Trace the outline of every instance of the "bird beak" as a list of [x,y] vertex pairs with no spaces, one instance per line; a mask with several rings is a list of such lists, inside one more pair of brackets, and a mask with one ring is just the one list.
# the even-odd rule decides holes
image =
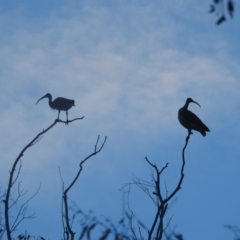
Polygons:
[[39,99],[36,103],[36,104],[41,100],[44,98],[46,98],[46,95],[45,95]]
[[196,101],[192,100],[192,102],[196,104],[200,107],[201,107],[200,104],[199,105]]

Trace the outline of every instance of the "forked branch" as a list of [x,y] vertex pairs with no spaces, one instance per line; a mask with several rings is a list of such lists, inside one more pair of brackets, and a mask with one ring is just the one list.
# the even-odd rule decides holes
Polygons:
[[[21,165],[20,166],[19,170],[14,179],[14,172],[16,171],[16,167],[20,160],[22,156],[23,156],[27,149],[31,147],[37,143],[46,132],[47,132],[59,122],[63,122],[61,121],[55,120],[49,127],[38,134],[24,147],[15,160],[12,166],[10,173],[8,184],[6,192],[5,199],[3,200],[4,204],[4,213],[5,223],[7,238],[8,240],[12,240],[11,234],[12,232],[12,228],[10,227],[9,214],[9,210],[10,208],[9,203],[11,192],[11,190],[13,186],[16,182],[20,173]],[[76,120],[80,120],[84,118],[84,117],[80,118],[77,118],[69,121],[67,122],[72,122]]]
[[[180,178],[175,189],[168,195],[168,189],[166,196],[163,196],[161,186],[161,175],[168,166],[168,162],[160,169],[158,169],[157,165],[151,162],[146,156],[145,161],[150,165],[152,173],[152,181],[150,182],[140,179],[136,177],[133,178],[133,182],[125,185],[135,184],[143,190],[151,199],[157,207],[153,222],[148,233],[148,240],[156,239],[157,240],[161,240],[164,232],[168,225],[169,225],[170,221],[166,223],[164,228],[164,218],[166,214],[168,207],[169,202],[176,194],[181,188],[182,183],[184,178],[185,158],[185,151],[192,133],[193,132],[189,131],[186,140],[185,144],[182,150],[182,164],[180,172]],[[155,190],[151,191],[152,187]],[[153,234],[155,235],[153,238]],[[170,219],[171,220],[172,216]]]
[[[64,239],[69,239],[73,240],[75,235],[75,232],[73,232],[70,222],[69,215],[68,196],[67,195],[69,191],[73,186],[79,177],[81,172],[83,168],[83,165],[87,160],[96,155],[101,151],[104,146],[107,139],[106,135],[105,138],[100,148],[98,148],[98,144],[99,142],[100,136],[98,136],[94,149],[93,153],[92,153],[82,160],[79,165],[79,169],[76,175],[73,180],[70,184],[65,190],[63,188],[63,203],[62,203],[64,206],[64,215],[63,217],[65,221],[65,225],[63,222],[64,232]],[[63,186],[64,184],[63,180],[62,178]]]

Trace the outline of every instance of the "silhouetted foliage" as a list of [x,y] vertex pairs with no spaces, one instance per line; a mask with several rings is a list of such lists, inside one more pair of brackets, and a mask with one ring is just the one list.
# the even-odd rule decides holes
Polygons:
[[234,240],[240,240],[240,228],[236,226],[228,225],[224,226],[231,231],[234,235]]
[[[0,204],[0,240],[4,239],[3,238],[4,233],[5,231],[5,227],[4,223],[3,219],[4,221],[4,217],[1,206]],[[4,194],[0,196],[0,202],[2,202],[4,197]]]
[[233,18],[233,16],[235,8],[234,4],[232,0],[226,0],[227,2],[226,4],[225,0],[212,0],[212,5],[211,3],[209,13],[215,13],[217,17],[216,25],[219,25],[223,23],[227,19],[225,14],[225,10],[227,10],[228,13],[231,18]]
[[[92,212],[86,213],[84,213],[81,209],[77,210],[76,214],[80,216],[80,235],[78,239],[81,240],[86,239],[90,240],[91,238],[91,234],[95,234],[93,239],[105,240],[109,239],[128,240],[134,239],[131,235],[130,223],[128,222],[130,221],[129,216],[127,213],[119,220],[117,224],[114,224],[110,219],[106,217],[102,217],[100,220],[95,216],[92,215]],[[93,233],[93,230],[95,230],[95,233]]]
[[33,236],[32,236],[26,232],[23,234],[21,234],[17,236],[18,240],[31,240],[29,239],[38,240],[46,240],[44,237],[40,236],[37,237]]
[[133,218],[143,229],[147,230],[143,223],[138,220],[134,218],[132,214],[127,207],[126,195],[127,196],[126,192],[123,192],[122,211],[122,215],[116,223],[106,216],[102,216],[98,217],[91,211],[86,212],[79,208],[78,204],[73,201],[69,200],[71,203],[69,210],[74,213],[72,217],[71,221],[76,220],[79,222],[80,229],[78,231],[79,235],[78,240],[88,239],[101,240],[117,239],[120,240],[143,240],[143,238],[137,238],[134,233],[132,226],[132,222]]

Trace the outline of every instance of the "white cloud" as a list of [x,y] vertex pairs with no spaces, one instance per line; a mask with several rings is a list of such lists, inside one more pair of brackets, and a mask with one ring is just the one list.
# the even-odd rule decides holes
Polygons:
[[[1,182],[6,181],[11,164],[22,148],[41,130],[52,123],[57,116],[57,112],[50,109],[46,99],[35,105],[36,101],[49,91],[54,98],[60,96],[75,100],[76,107],[69,110],[69,118],[85,116],[84,120],[65,126],[58,124],[46,134],[42,140],[25,154],[23,159],[24,176],[28,188],[35,189],[41,181],[44,194],[39,198],[44,202],[45,191],[57,193],[61,184],[58,172],[59,165],[67,182],[69,173],[73,173],[80,160],[92,151],[97,135],[101,133],[101,141],[105,134],[109,137],[103,152],[86,164],[80,184],[89,198],[93,195],[88,191],[92,188],[94,193],[101,195],[96,186],[105,185],[104,195],[116,188],[134,172],[146,174],[146,166],[142,162],[147,153],[157,162],[159,153],[163,154],[160,161],[168,154],[173,154],[172,162],[176,161],[171,146],[178,146],[179,136],[184,132],[177,119],[177,111],[184,103],[187,97],[191,97],[201,104],[202,108],[193,105],[189,107],[200,116],[213,131],[203,140],[206,147],[215,134],[223,135],[228,131],[234,132],[239,125],[234,115],[239,115],[238,105],[239,99],[238,66],[227,53],[229,49],[221,50],[228,47],[224,40],[220,40],[210,46],[203,41],[209,33],[198,33],[200,40],[194,34],[196,30],[187,31],[187,27],[165,12],[165,8],[158,9],[160,3],[145,3],[136,1],[128,6],[120,3],[116,6],[88,4],[76,9],[68,8],[56,11],[43,19],[27,19],[19,14],[21,24],[12,25],[6,41],[0,44],[1,77],[0,85],[2,92],[0,97],[1,127]],[[116,200],[106,195],[106,202],[111,203]],[[197,158],[191,161],[197,165],[202,159]],[[194,141],[200,141],[198,137],[197,133],[193,135]],[[226,121],[230,121],[228,130],[224,128]],[[194,147],[189,152],[190,157],[193,151],[197,151]],[[61,113],[61,118],[65,120],[65,113]],[[206,49],[212,49],[211,55]],[[105,199],[99,199],[102,205]],[[231,121],[238,125],[231,126]],[[88,200],[83,199],[85,206]],[[95,202],[95,197],[89,201]],[[169,151],[163,155],[164,150]],[[211,152],[214,157],[216,152]]]

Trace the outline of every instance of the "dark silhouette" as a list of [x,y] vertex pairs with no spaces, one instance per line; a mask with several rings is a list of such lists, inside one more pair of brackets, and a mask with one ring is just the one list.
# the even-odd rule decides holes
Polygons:
[[233,18],[233,14],[235,9],[234,5],[233,0],[227,0],[227,4],[225,4],[225,0],[212,0],[212,5],[211,3],[209,13],[215,13],[217,17],[218,16],[219,16],[216,22],[216,25],[220,25],[221,24],[225,21],[227,20],[227,18],[225,14],[225,7],[230,17]]
[[192,102],[200,106],[201,107],[199,104],[190,98],[189,97],[186,101],[185,105],[181,108],[179,109],[178,113],[178,117],[179,121],[182,125],[183,126],[188,129],[188,130],[190,134],[192,129],[193,130],[200,132],[203,136],[206,136],[206,131],[209,132],[210,132],[209,128],[193,113],[187,109],[189,104],[190,103]]
[[240,228],[236,226],[232,225],[225,225],[225,228],[229,229],[234,235],[234,240],[240,240]]
[[[65,186],[61,173],[60,174],[62,180],[63,186],[62,190],[63,188],[62,199],[63,197],[62,206],[62,216],[63,230],[63,234],[64,240],[74,240],[75,234],[75,233],[72,228],[72,224],[70,220],[69,213],[68,194],[68,193],[70,190],[74,185],[78,179],[83,169],[83,164],[89,159],[96,155],[101,151],[104,146],[107,139],[106,135],[105,138],[101,146],[99,148],[98,145],[100,137],[99,135],[98,137],[93,152],[80,162],[78,171],[70,184],[66,189]],[[90,232],[93,230],[96,225],[95,222],[88,230],[88,233],[90,237]]]
[[[123,187],[129,186],[129,189],[131,184],[135,184],[147,194],[156,206],[156,210],[150,227],[147,231],[148,233],[148,237],[144,239],[152,240],[154,239],[158,240],[162,240],[164,236],[165,231],[169,225],[172,217],[168,221],[165,219],[166,213],[169,207],[169,203],[182,187],[182,183],[184,178],[184,170],[186,161],[185,160],[185,151],[189,141],[192,132],[188,132],[185,144],[182,151],[182,164],[179,179],[177,183],[175,188],[170,193],[167,189],[165,184],[165,194],[164,192],[164,188],[162,188],[162,175],[164,171],[168,166],[168,163],[160,169],[158,167],[156,164],[151,162],[146,156],[145,161],[150,165],[152,178],[150,182],[136,177],[133,178],[133,182],[128,183]],[[134,236],[134,239],[138,239],[135,231],[131,225],[132,232]],[[130,207],[130,203],[128,202],[129,207],[129,211],[131,211]],[[139,239],[143,239],[141,235]],[[138,229],[141,229],[140,225]],[[140,234],[142,232],[139,230]],[[169,235],[169,240],[171,239]]]
[[[12,221],[13,217],[10,212],[11,208],[16,205],[18,199],[24,195],[26,191],[22,191],[20,186],[21,182],[19,182],[17,187],[16,186],[22,167],[21,163],[21,159],[29,148],[33,146],[40,141],[42,136],[52,128],[59,122],[64,122],[57,119],[49,127],[42,131],[33,138],[21,151],[15,160],[9,172],[9,178],[7,188],[4,194],[0,199],[3,198],[2,202],[4,203],[4,214],[5,226],[0,232],[0,237],[2,236],[1,232],[6,232],[7,238],[9,240],[13,240],[12,235],[16,230],[20,223],[25,219],[30,219],[34,217],[34,214],[27,216],[26,213],[27,206],[29,201],[36,195],[38,191],[31,198],[21,205],[17,215],[14,221]],[[51,107],[54,106],[54,102],[58,99],[63,99],[58,97],[52,104],[52,98],[50,94],[46,94],[45,96],[38,100],[39,101],[45,97],[49,97],[49,104]],[[18,189],[18,196],[13,200],[13,196],[14,188]],[[75,121],[83,119],[84,117],[76,118],[72,120],[65,122],[66,123]],[[65,99],[68,101],[72,101],[72,104],[74,104],[74,100],[69,100]],[[20,239],[26,237],[19,235]],[[15,204],[10,203],[13,201]],[[63,110],[65,109],[60,109]]]
[[52,97],[50,93],[45,94],[43,97],[38,100],[36,104],[41,100],[44,98],[48,98],[49,100],[49,106],[53,109],[58,110],[58,116],[57,120],[59,120],[60,111],[66,111],[66,124],[68,124],[68,110],[73,106],[75,106],[74,101],[75,100],[70,100],[65,98],[59,97],[52,101]]

